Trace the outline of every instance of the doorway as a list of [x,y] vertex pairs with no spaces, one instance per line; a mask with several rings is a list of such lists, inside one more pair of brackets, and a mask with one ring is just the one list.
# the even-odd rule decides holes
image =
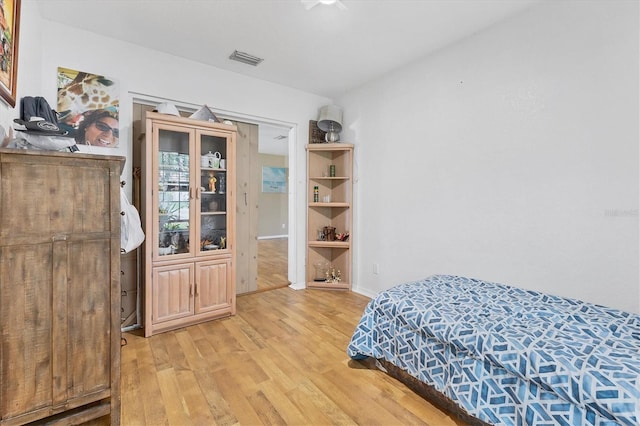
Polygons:
[[289,138],[290,128],[261,122],[253,123],[231,119],[237,128],[236,143],[236,241],[235,252],[236,294],[244,294],[289,286],[289,197],[288,184]]
[[289,200],[288,187],[289,128],[266,124],[258,124],[258,168],[257,172],[260,177],[258,203],[259,208],[258,221],[258,259],[257,291],[263,291],[290,285],[288,278],[288,239],[289,231],[288,204]]

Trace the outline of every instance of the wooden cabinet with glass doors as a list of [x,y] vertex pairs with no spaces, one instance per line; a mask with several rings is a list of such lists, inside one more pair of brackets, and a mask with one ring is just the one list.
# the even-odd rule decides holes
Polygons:
[[235,158],[236,126],[148,112],[146,120],[146,142],[143,149],[143,212],[146,237],[144,252],[145,336],[221,317],[235,314],[235,271],[234,267],[235,221]]

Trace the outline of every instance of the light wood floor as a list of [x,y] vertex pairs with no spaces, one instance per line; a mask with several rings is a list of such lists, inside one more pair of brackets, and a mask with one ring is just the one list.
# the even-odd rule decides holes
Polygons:
[[368,369],[347,357],[346,347],[368,299],[355,293],[331,291],[279,289],[237,297],[236,316],[144,338],[135,332],[123,333],[128,342],[122,349],[122,425],[257,425],[261,424],[318,425],[340,424],[381,425],[462,425],[421,398],[397,381],[379,371]]
[[287,286],[290,284],[288,280],[288,238],[277,238],[275,239],[264,239],[258,240],[258,269],[257,290],[262,291]]

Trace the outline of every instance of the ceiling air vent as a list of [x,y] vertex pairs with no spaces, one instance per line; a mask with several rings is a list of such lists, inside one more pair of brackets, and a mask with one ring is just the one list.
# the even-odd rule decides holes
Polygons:
[[280,140],[287,139],[287,136],[283,135],[277,135],[279,136],[275,136],[274,139],[276,140]]
[[230,55],[229,59],[244,63],[249,65],[256,66],[263,61],[263,59],[249,54],[244,52],[241,52],[236,50]]

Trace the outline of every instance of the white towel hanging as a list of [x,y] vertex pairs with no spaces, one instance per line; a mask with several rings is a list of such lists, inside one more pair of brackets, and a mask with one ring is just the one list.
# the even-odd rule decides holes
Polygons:
[[141,245],[145,238],[145,235],[142,229],[139,214],[136,208],[131,204],[129,202],[123,188],[120,189],[121,197],[121,248],[123,253],[128,253]]

